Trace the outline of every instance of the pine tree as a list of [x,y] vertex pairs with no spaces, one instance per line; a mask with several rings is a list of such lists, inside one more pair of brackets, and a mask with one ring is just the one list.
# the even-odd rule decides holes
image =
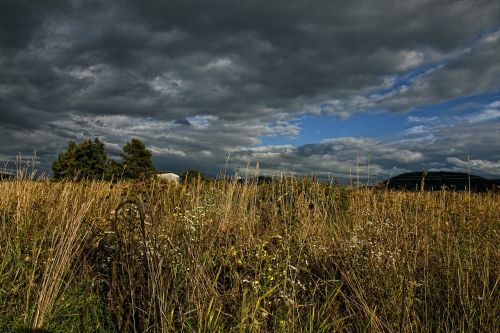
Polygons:
[[73,141],[69,141],[67,149],[59,154],[57,159],[53,162],[52,167],[55,179],[73,178],[75,174],[75,155],[77,148],[77,144]]
[[96,138],[94,141],[88,140],[77,144],[72,141],[68,142],[67,149],[59,154],[58,158],[53,162],[52,167],[55,179],[72,179],[76,180],[89,178],[94,179],[111,179],[122,178],[135,179],[148,177],[154,174],[156,170],[152,161],[152,155],[141,140],[135,138],[125,144],[121,155],[124,163],[119,163],[107,157],[104,144]]
[[156,173],[156,169],[153,163],[152,158],[152,154],[150,150],[148,150],[142,141],[136,138],[134,138],[123,146],[123,151],[121,155],[123,160],[124,178],[130,178],[134,179],[150,177],[152,175]]

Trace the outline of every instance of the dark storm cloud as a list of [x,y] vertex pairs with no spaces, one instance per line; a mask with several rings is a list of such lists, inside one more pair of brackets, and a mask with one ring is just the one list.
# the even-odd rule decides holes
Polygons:
[[452,56],[445,64],[429,71],[429,73],[418,76],[403,90],[383,98],[373,103],[386,107],[390,110],[404,111],[423,104],[437,103],[458,97],[479,94],[485,92],[498,91],[500,87],[500,61],[497,60],[500,53],[500,29],[478,40],[471,46],[460,50],[457,55]]
[[[70,139],[106,135],[109,147],[130,139],[124,135],[142,135],[154,146],[161,158],[178,158],[178,166],[204,158],[213,170],[220,166],[226,153],[259,143],[262,136],[278,134],[295,135],[298,130],[288,121],[303,113],[332,113],[344,118],[353,112],[374,108],[402,112],[423,104],[439,102],[460,95],[468,95],[498,88],[500,39],[488,35],[489,40],[477,40],[478,36],[498,27],[500,20],[500,3],[493,1],[291,1],[231,0],[199,1],[183,0],[161,1],[83,1],[0,1],[0,122],[2,154],[10,156],[34,146],[40,147],[47,138],[53,141],[39,149],[39,158],[48,160]],[[387,82],[413,68],[437,63],[447,59],[445,66],[430,74],[416,77],[409,87],[376,97],[365,96],[387,86]],[[106,133],[114,124],[96,123],[100,116],[111,122],[122,120],[125,127],[144,121],[144,127]],[[291,161],[306,166],[301,159],[309,147],[300,147]],[[193,125],[192,117],[208,120],[208,124]],[[18,138],[16,144],[9,145],[11,136]],[[170,136],[162,132],[172,130],[176,133]],[[286,164],[288,154],[280,156]]]
[[0,2],[0,40],[3,47],[14,49],[24,48],[29,43],[39,27],[49,18],[53,15],[63,12],[68,8],[68,2],[63,0],[42,0],[38,1],[16,0],[4,0]]

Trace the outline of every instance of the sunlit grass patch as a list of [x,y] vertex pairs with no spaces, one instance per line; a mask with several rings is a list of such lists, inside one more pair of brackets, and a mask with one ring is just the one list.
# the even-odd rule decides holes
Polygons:
[[181,185],[152,182],[62,182],[14,180],[0,182],[0,331],[34,327],[57,331],[65,327],[75,331],[190,331],[311,332],[349,331],[495,331],[499,322],[500,212],[498,193],[418,192],[393,192],[377,189],[359,189],[292,179],[284,179],[261,185],[222,181],[199,181]]

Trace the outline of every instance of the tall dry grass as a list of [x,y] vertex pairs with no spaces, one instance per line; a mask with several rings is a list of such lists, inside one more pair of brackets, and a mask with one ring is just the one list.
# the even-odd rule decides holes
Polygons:
[[207,181],[180,185],[151,182],[113,184],[104,182],[62,182],[17,180],[0,182],[0,331],[41,328],[51,331],[125,332],[320,332],[343,331],[404,332],[497,331],[499,322],[500,202],[498,193],[424,192],[391,192],[383,190],[350,188],[284,178],[280,181],[262,185]]

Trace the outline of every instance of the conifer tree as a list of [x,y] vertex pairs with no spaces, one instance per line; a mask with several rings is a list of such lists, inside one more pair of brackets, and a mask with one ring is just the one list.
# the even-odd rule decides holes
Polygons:
[[59,179],[69,178],[73,178],[75,174],[75,153],[77,149],[77,144],[73,141],[69,141],[66,151],[61,152],[58,156],[58,158],[54,161],[52,165],[52,169],[54,174],[54,178]]
[[123,151],[121,154],[123,162],[123,166],[124,170],[123,172],[124,178],[129,178],[134,179],[150,177],[156,173],[156,169],[153,163],[152,159],[152,155],[151,151],[147,149],[144,143],[140,140],[136,138],[133,138],[123,146]]
[[106,151],[103,143],[96,138],[94,141],[88,140],[77,144],[72,141],[68,142],[67,149],[59,154],[58,158],[53,162],[52,167],[55,179],[71,179],[76,180],[89,178],[106,180],[115,179],[136,179],[148,177],[155,173],[156,169],[152,161],[152,155],[141,140],[135,138],[125,144],[121,156],[123,161],[120,163],[107,157]]

